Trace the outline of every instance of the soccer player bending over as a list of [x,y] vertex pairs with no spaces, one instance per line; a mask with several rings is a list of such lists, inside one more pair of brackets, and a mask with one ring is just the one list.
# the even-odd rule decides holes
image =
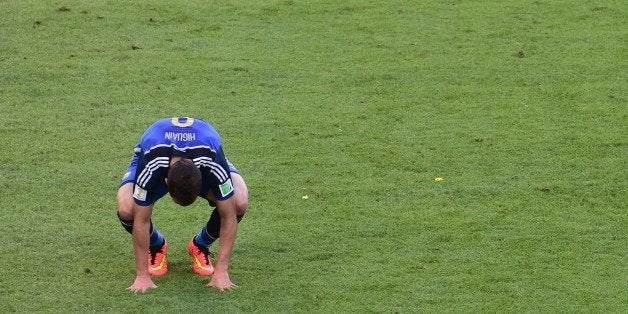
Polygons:
[[[135,292],[157,287],[149,276],[161,276],[167,273],[167,242],[163,235],[153,226],[151,216],[155,202],[168,192],[174,202],[182,206],[187,206],[193,203],[198,196],[207,200],[211,206],[215,206],[206,224],[189,242],[188,251],[193,260],[193,270],[200,275],[213,276],[207,285],[222,290],[236,287],[229,278],[228,269],[237,231],[237,224],[244,216],[248,203],[248,192],[246,184],[236,168],[228,161],[223,152],[220,136],[212,126],[200,119],[175,117],[159,120],[147,128],[136,147],[128,169],[120,183],[117,196],[118,206],[117,216],[127,232],[131,233],[135,259],[136,277],[133,283],[128,289]],[[220,237],[215,269],[211,261],[210,245]]]

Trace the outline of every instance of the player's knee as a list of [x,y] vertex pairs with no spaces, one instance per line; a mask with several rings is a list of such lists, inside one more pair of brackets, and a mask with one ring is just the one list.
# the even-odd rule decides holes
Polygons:
[[132,211],[124,209],[118,208],[117,214],[120,219],[127,220],[133,220],[133,218]]
[[232,178],[235,190],[235,195],[236,215],[244,215],[248,207],[248,189],[243,179],[240,174],[236,173],[232,173]]
[[133,213],[133,208],[134,200],[132,196],[130,191],[126,191],[129,185],[125,185],[120,188],[118,192],[118,205],[117,216],[122,226],[128,233],[132,233],[134,220]]
[[237,214],[244,214],[246,211],[248,207],[248,198],[246,194],[242,195],[237,195],[240,196],[236,198],[236,208]]
[[245,214],[248,207],[248,198],[244,197],[238,197],[240,198],[236,198],[236,214],[240,216]]
[[117,197],[118,207],[118,216],[122,219],[129,220],[133,219],[133,206],[134,202],[132,194],[132,184],[126,184],[119,188]]

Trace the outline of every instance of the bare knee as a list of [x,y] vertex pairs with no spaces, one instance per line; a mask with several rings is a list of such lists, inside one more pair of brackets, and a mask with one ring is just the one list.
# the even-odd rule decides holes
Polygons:
[[234,186],[235,193],[236,213],[239,216],[244,215],[248,207],[248,189],[242,177],[238,174],[232,172],[232,178]]
[[244,198],[236,198],[236,214],[239,216],[244,215],[248,207],[248,197]]
[[131,183],[127,183],[120,187],[117,194],[118,210],[119,216],[123,219],[133,219],[133,211],[132,213],[134,201],[132,194],[133,184]]

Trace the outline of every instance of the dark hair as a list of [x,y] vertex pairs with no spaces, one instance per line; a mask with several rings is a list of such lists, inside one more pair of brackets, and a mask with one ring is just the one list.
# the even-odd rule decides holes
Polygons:
[[183,206],[187,206],[193,203],[196,199],[201,190],[202,178],[200,170],[195,166],[192,160],[188,159],[181,159],[173,163],[170,167],[167,180],[168,189],[171,196],[176,203]]

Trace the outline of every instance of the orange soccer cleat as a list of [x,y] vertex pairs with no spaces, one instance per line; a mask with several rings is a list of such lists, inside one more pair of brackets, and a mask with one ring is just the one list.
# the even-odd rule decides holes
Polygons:
[[166,274],[168,269],[167,264],[167,251],[168,247],[165,241],[161,247],[150,248],[148,254],[149,260],[149,264],[148,266],[149,270],[149,274],[153,276],[161,276]]
[[212,256],[208,248],[201,248],[194,244],[193,239],[188,243],[188,251],[189,255],[193,258],[193,269],[197,274],[205,276],[210,276],[214,273],[214,268],[211,262],[211,258]]

